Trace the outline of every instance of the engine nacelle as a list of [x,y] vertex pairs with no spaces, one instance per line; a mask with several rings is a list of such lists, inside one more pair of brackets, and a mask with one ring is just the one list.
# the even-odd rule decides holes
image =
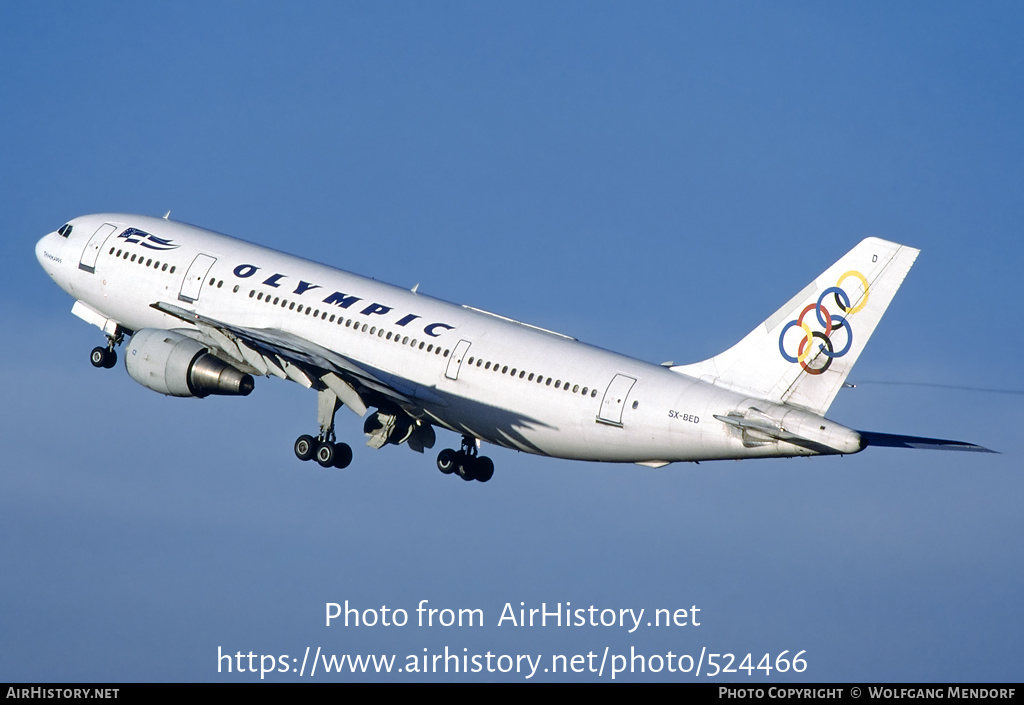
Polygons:
[[142,329],[135,333],[127,346],[125,365],[130,376],[145,387],[166,395],[182,397],[204,397],[211,394],[222,395],[248,395],[254,389],[254,381],[251,375],[244,373],[208,352],[207,347],[188,337],[172,331],[157,329]]

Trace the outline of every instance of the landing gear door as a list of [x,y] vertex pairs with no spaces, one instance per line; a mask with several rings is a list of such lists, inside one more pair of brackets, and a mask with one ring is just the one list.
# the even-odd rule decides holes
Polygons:
[[617,374],[610,383],[602,400],[599,414],[596,422],[622,427],[622,412],[627,395],[637,379],[621,374]]
[[454,349],[449,361],[446,371],[445,376],[452,380],[457,380],[461,365],[471,345],[470,341],[464,340],[460,340]]
[[216,258],[205,254],[199,254],[192,263],[185,275],[178,298],[182,301],[190,303],[194,303],[198,300],[204,280],[212,265],[216,262]]
[[79,266],[80,269],[90,273],[94,273],[99,253],[105,241],[117,228],[114,224],[105,223],[99,227],[90,239],[83,251]]

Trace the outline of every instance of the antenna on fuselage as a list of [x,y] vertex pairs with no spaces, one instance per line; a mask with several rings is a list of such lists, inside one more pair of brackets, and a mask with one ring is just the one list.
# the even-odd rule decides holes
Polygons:
[[164,215],[163,218],[164,220],[168,220],[171,213],[171,212],[170,208]]

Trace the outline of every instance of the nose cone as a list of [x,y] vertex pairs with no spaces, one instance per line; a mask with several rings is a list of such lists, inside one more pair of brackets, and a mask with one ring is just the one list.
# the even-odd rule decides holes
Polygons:
[[36,256],[41,266],[51,278],[56,281],[59,269],[63,262],[64,256],[64,246],[65,241],[56,233],[50,233],[39,240],[36,245],[35,250]]
[[35,252],[37,259],[44,270],[49,272],[48,261],[48,254],[46,250],[50,236],[48,235],[40,239],[35,246]]

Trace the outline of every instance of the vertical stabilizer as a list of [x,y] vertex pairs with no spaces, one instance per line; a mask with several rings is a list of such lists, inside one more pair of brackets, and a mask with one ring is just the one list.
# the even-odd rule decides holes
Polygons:
[[919,253],[917,249],[872,237],[864,240],[734,346],[716,357],[695,364],[672,367],[673,371],[772,401],[790,404],[824,415]]

